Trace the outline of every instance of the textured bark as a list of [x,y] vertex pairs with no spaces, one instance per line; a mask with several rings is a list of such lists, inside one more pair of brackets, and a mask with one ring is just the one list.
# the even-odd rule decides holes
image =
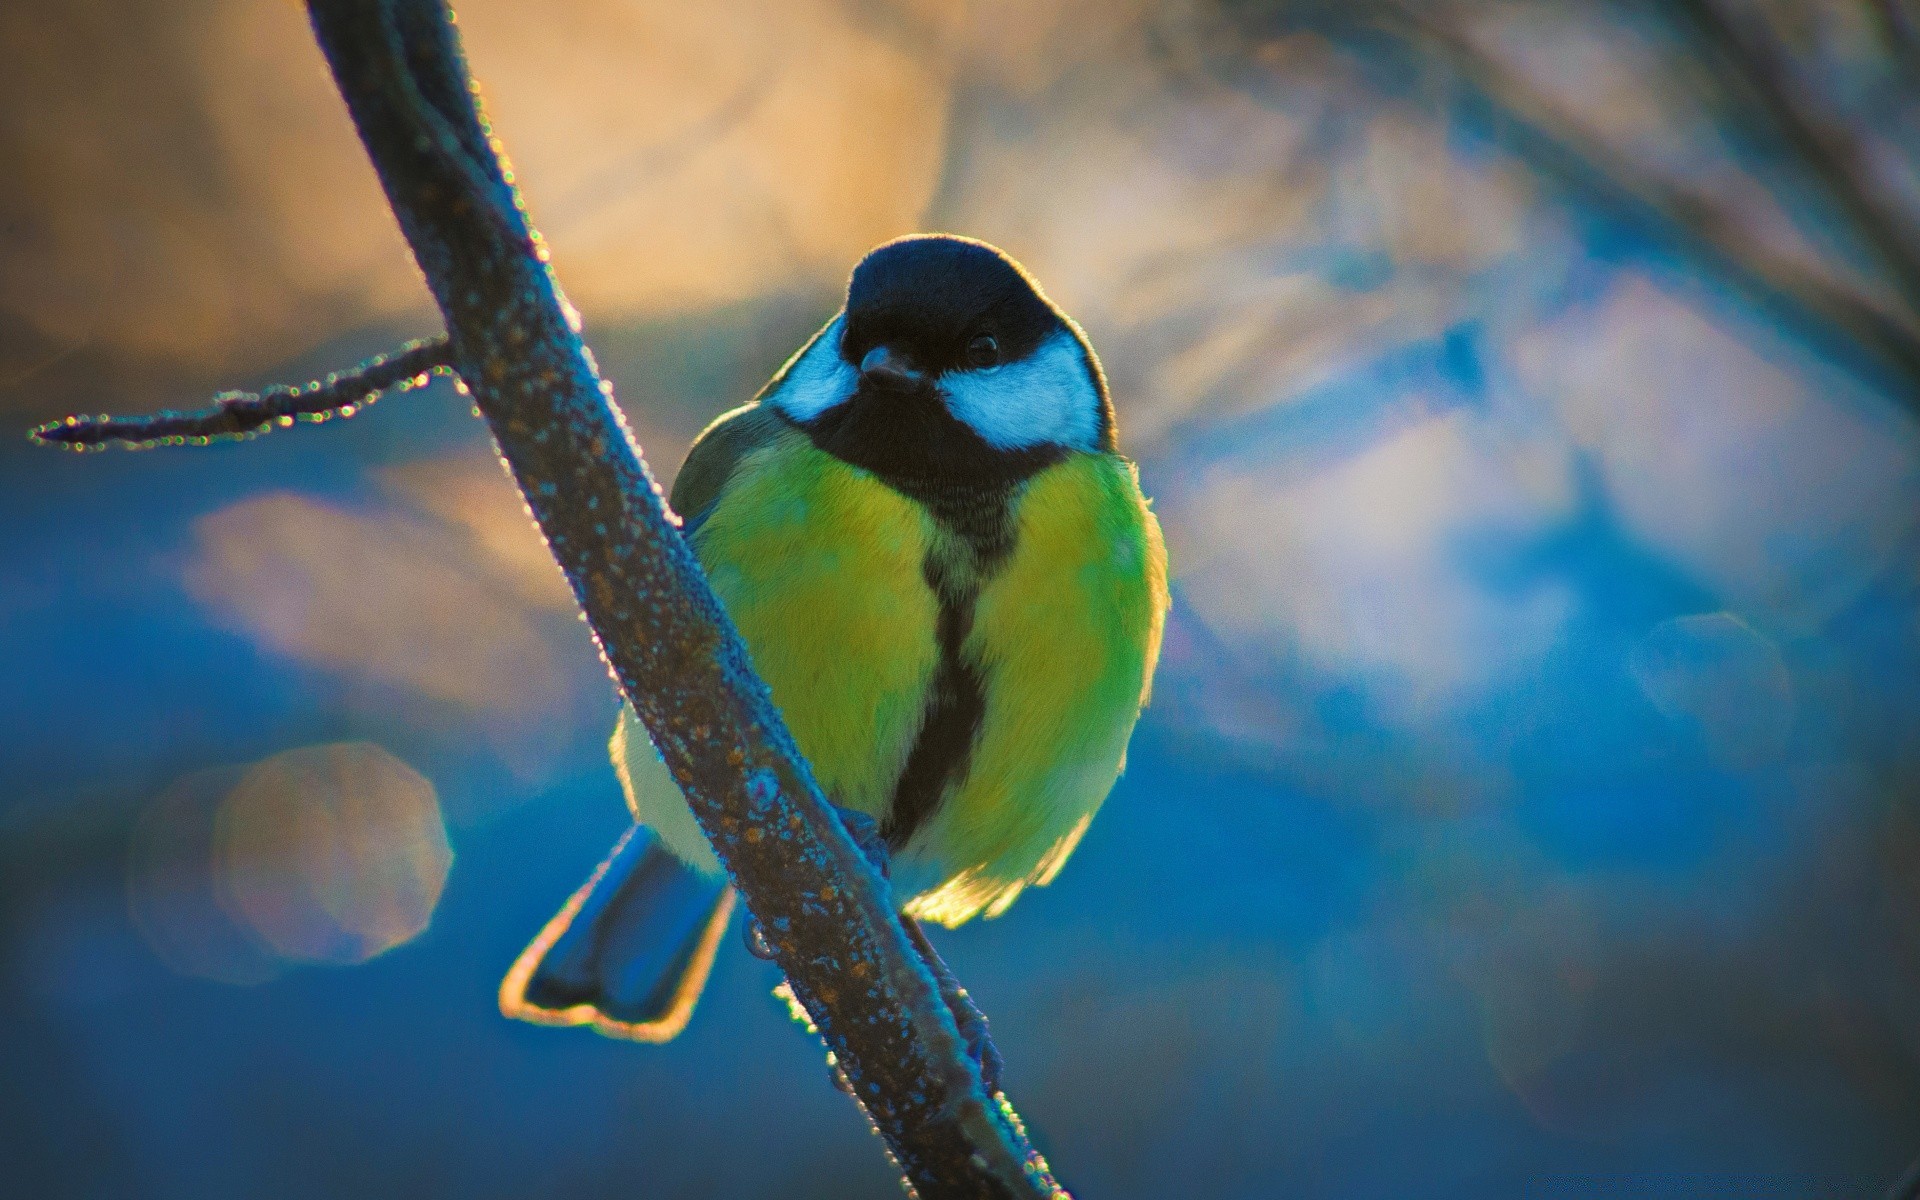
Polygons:
[[893,911],[884,882],[863,856],[814,782],[734,629],[681,536],[576,328],[476,103],[450,11],[441,0],[310,0],[314,29],[400,223],[445,318],[453,360],[574,592],[622,689],[646,725],[802,1002],[911,1186],[925,1197],[1061,1195],[1003,1097],[989,1095],[936,985]]

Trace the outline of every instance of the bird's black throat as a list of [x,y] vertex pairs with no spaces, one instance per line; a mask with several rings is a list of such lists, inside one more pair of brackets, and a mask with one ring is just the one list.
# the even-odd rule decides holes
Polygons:
[[819,449],[872,474],[902,493],[935,507],[946,496],[972,497],[981,494],[1008,491],[1064,457],[1065,450],[1053,445],[1005,451],[988,443],[968,425],[952,415],[931,382],[909,389],[879,388],[863,383],[851,398],[800,426]]

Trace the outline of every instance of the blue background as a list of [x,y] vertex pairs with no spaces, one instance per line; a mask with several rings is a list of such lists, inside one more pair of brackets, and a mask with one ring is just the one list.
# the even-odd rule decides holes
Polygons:
[[[655,268],[590,239],[557,186],[559,277],[578,262],[586,331],[657,469],[669,468],[707,418],[744,399],[834,310],[839,278],[864,246],[913,227],[951,227],[1008,245],[1086,325],[1112,376],[1123,430],[1167,527],[1177,593],[1160,680],[1119,787],[1056,883],[937,942],[992,1020],[1011,1095],[1068,1185],[1084,1196],[1876,1196],[1920,1152],[1919,461],[1907,379],[1841,331],[1769,302],[1666,224],[1540,165],[1503,115],[1382,43],[1253,19],[1233,8],[946,33],[923,194],[723,295],[625,282]],[[528,558],[531,537],[467,402],[442,380],[342,421],[209,449],[65,456],[0,438],[0,1173],[21,1196],[886,1196],[898,1193],[879,1146],[771,992],[778,974],[728,939],[692,1027],[662,1048],[506,1022],[493,999],[506,965],[619,836],[626,819],[604,749],[615,700],[589,639]],[[373,742],[428,780],[453,858],[429,924],[364,961],[313,961],[230,902],[137,919],[143,814],[179,779],[308,746]],[[310,378],[433,328],[417,295],[295,310],[300,334],[248,335],[244,314],[159,352],[100,299],[96,331],[64,351],[49,274],[10,287],[5,419],[19,429],[66,410],[192,403],[214,388]],[[1685,82],[1687,54],[1647,66],[1633,21],[1520,6],[1503,46],[1649,167],[1740,200],[1752,234],[1912,322],[1834,217],[1719,120],[1630,110],[1636,70]],[[541,221],[540,148],[582,134],[513,102],[514,17],[476,3],[466,28]],[[131,168],[122,194],[83,201],[49,165],[23,193],[10,238],[93,204],[140,240],[192,206]],[[1910,149],[1915,125],[1869,53],[1841,37],[1805,51],[1851,114],[1882,104],[1888,152]],[[102,99],[48,141],[14,148],[34,170],[135,120]],[[838,170],[906,191],[891,160],[846,166],[822,133],[781,170]],[[1001,59],[993,35],[1080,48],[1038,79]],[[679,168],[672,144],[593,183],[623,195]],[[313,112],[333,102],[308,48],[284,70]],[[198,960],[156,948],[152,921],[210,931]],[[594,27],[566,11],[547,32],[580,48]],[[64,53],[11,34],[4,53],[38,62]],[[846,16],[848,46],[897,17]],[[107,63],[133,34],[96,27]],[[420,655],[370,650],[385,629]],[[161,301],[126,309],[171,329]]]

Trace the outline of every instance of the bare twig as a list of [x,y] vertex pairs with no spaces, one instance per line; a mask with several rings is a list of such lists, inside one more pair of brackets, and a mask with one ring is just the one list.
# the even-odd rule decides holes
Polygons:
[[452,374],[451,351],[446,337],[410,342],[399,350],[303,386],[273,386],[260,393],[237,391],[216,395],[212,407],[184,412],[169,411],[140,417],[72,416],[42,425],[28,435],[37,442],[80,451],[105,448],[116,443],[135,448],[245,439],[279,426],[351,416],[389,390],[423,386],[433,374]]
[[1894,41],[1905,42],[1911,45],[1920,46],[1920,27],[1911,9],[1910,0],[1867,0],[1866,8],[1878,24],[1884,37]]

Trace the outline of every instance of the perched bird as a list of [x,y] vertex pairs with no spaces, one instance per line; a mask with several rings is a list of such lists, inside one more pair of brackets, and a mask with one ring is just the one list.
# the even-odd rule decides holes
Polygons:
[[[895,900],[904,915],[950,926],[1005,910],[1028,884],[1048,884],[1072,852],[1117,778],[1157,660],[1168,596],[1163,540],[1129,461],[1120,455],[1105,377],[1084,334],[1010,257],[981,242],[943,235],[908,237],[877,247],[853,271],[843,307],[748,404],[719,417],[692,446],[670,494],[684,532],[827,796],[884,848]],[[629,706],[612,735],[611,753],[637,825],[514,964],[500,990],[506,1014],[545,1024],[589,1024],[608,1035],[663,1042],[682,1030],[704,985],[734,900],[720,864]]]

